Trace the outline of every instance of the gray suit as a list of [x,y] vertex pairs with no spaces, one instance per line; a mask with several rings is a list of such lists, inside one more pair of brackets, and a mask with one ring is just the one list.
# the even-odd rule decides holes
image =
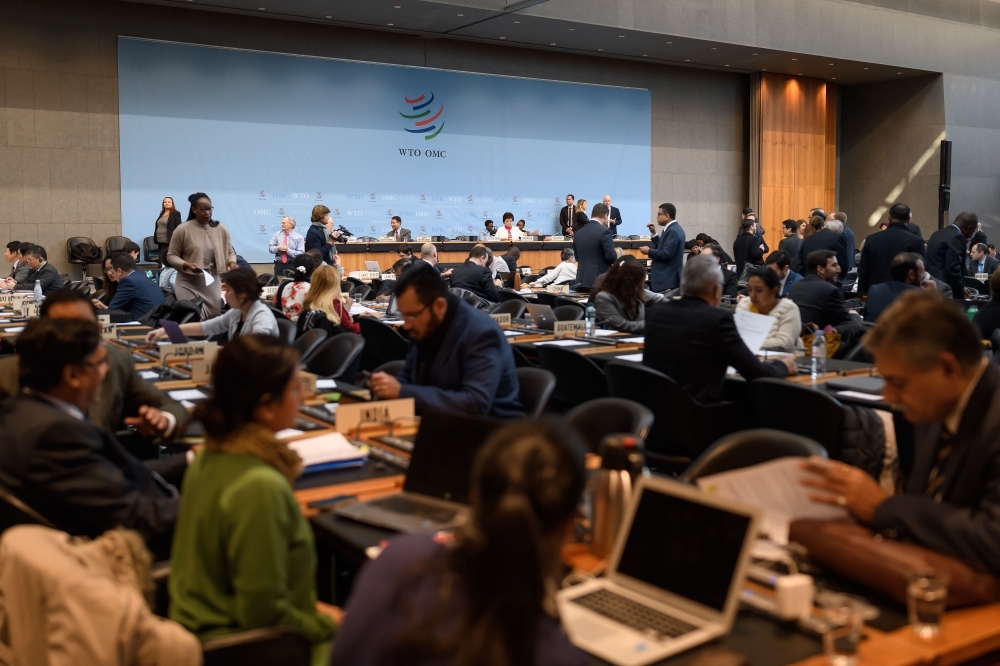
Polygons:
[[399,237],[398,241],[395,241],[395,235],[397,233],[390,229],[387,235],[396,242],[412,242],[412,236],[410,230],[401,227],[398,231]]

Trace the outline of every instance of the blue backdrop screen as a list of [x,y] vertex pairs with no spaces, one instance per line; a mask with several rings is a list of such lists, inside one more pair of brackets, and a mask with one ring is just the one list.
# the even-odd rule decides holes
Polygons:
[[335,220],[357,235],[383,236],[395,214],[414,235],[476,235],[488,218],[499,223],[505,210],[526,221],[527,229],[554,233],[566,193],[586,198],[591,209],[607,193],[621,212],[620,233],[644,233],[650,210],[651,106],[649,91],[224,49],[121,38],[119,42],[119,100],[123,234],[137,241],[152,234],[163,196],[172,196],[186,218],[189,193],[208,192],[215,208],[214,217],[228,226],[238,253],[252,262],[270,262],[267,244],[285,214],[295,217],[304,236],[313,205],[326,204]]

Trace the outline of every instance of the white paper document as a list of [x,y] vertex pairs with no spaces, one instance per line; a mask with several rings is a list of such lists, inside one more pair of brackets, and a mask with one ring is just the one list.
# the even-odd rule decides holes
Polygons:
[[275,435],[276,439],[282,440],[283,439],[287,439],[303,434],[304,431],[292,428],[288,428],[276,432]]
[[759,314],[737,308],[734,315],[734,320],[738,331],[742,339],[751,352],[758,353],[775,321],[774,317]]
[[622,343],[635,344],[644,344],[644,336],[633,337],[622,338],[618,341]]
[[289,443],[289,447],[296,451],[303,460],[303,467],[307,467],[332,463],[358,460],[367,458],[368,452],[354,446],[340,433],[336,432],[294,441]]
[[615,359],[636,362],[642,362],[643,358],[643,353],[639,353],[616,356]]
[[846,397],[870,401],[882,401],[884,396],[847,390],[843,391],[838,391],[837,394]]
[[373,314],[377,314],[376,311],[365,307],[356,302],[351,304],[349,313],[353,316],[356,316],[364,313]]
[[25,327],[10,327],[8,328],[3,329],[4,334],[5,333],[19,333],[23,331]]
[[569,340],[555,340],[551,341],[539,342],[535,345],[548,345],[565,347],[582,346],[588,345],[589,343],[583,341]]
[[595,336],[610,336],[619,332],[611,329],[595,329]]
[[849,514],[843,507],[813,502],[809,498],[809,494],[823,494],[823,491],[803,486],[799,480],[815,476],[802,469],[801,465],[807,459],[800,457],[786,457],[753,466],[700,478],[697,483],[703,491],[762,509],[761,531],[777,543],[784,544],[788,543],[788,526],[792,520],[800,518],[824,519],[828,520],[849,518]]
[[180,403],[185,409],[192,409],[196,406],[195,403],[193,403],[187,400],[181,400]]
[[403,320],[397,319],[381,319],[382,323],[388,325],[392,326],[402,324],[404,323]]
[[161,375],[157,372],[151,371],[142,371],[139,373],[141,378],[145,380],[149,380],[160,379]]
[[514,331],[506,330],[504,332],[505,337],[515,337],[520,336],[526,334],[518,331]]
[[215,282],[215,278],[206,270],[202,269],[206,286],[210,286]]
[[206,399],[208,396],[200,390],[194,389],[189,389],[185,390],[178,390],[170,391],[169,395],[172,399],[180,401],[184,400],[189,401]]
[[316,389],[333,389],[337,388],[336,380],[332,379],[317,379],[316,384]]

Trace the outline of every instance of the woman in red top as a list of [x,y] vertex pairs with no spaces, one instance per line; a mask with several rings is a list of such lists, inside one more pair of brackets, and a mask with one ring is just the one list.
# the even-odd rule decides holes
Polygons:
[[360,327],[350,315],[346,297],[341,293],[339,272],[330,266],[322,265],[312,274],[310,288],[305,297],[302,310],[297,323],[299,335],[313,328],[323,328],[332,336],[345,331],[360,334]]

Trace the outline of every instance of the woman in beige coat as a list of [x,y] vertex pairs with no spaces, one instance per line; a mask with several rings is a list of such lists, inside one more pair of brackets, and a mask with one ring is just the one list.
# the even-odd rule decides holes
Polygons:
[[222,272],[237,268],[235,251],[232,245],[228,231],[224,225],[212,219],[213,208],[210,198],[202,192],[190,195],[191,209],[189,218],[174,231],[167,253],[167,263],[177,270],[175,293],[178,300],[193,300],[198,297],[203,298],[202,318],[214,317],[221,314],[221,294],[218,276]]

